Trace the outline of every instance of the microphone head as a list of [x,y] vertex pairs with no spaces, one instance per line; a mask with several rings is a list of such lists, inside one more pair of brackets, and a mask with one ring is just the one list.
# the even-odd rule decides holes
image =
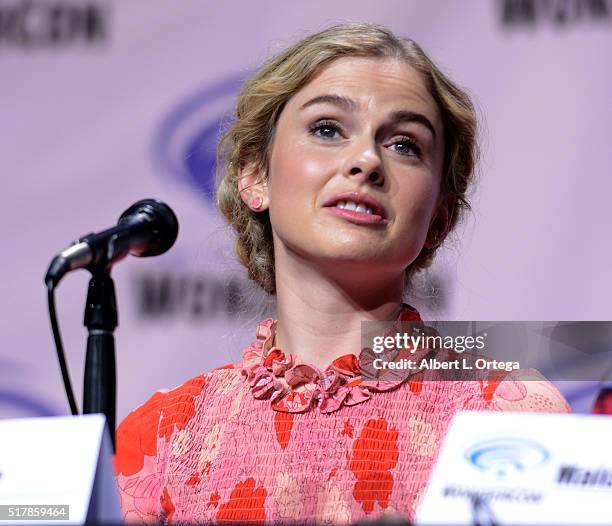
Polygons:
[[172,247],[178,236],[179,224],[176,216],[170,207],[161,201],[154,199],[144,199],[135,203],[121,214],[118,224],[138,222],[146,224],[151,234],[148,242],[131,249],[130,254],[139,257],[145,257],[156,256],[164,253]]

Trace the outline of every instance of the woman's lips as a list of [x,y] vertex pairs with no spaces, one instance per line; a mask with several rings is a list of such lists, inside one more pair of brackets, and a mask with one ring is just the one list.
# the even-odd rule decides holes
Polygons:
[[[358,205],[363,205],[370,209],[372,214],[376,214],[385,219],[388,217],[387,212],[384,207],[373,197],[362,192],[349,191],[347,192],[343,192],[327,200],[323,205],[324,207],[329,206],[338,206],[341,202],[346,204],[351,203]],[[346,205],[340,208],[347,208]]]
[[353,223],[363,225],[386,224],[388,221],[381,216],[376,214],[370,214],[363,212],[359,212],[334,206],[323,207],[332,214]]

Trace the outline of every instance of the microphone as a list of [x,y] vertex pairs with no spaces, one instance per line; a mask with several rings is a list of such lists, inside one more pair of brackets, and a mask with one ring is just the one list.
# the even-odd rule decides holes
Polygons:
[[108,268],[129,254],[139,257],[147,257],[160,255],[172,247],[178,235],[178,221],[172,209],[161,201],[153,199],[145,199],[135,203],[120,216],[117,226],[108,229],[98,233],[91,233],[82,237],[57,255],[52,261],[45,277],[45,282],[48,287],[55,287],[66,273],[76,269],[93,267]]

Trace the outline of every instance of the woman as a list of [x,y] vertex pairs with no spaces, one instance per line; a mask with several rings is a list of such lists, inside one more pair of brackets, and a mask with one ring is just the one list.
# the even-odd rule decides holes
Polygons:
[[159,392],[128,416],[117,430],[117,473],[126,520],[316,522],[343,523],[395,513],[412,518],[450,420],[461,409],[569,411],[560,393],[536,372],[493,374],[484,381],[424,381],[423,376],[384,382],[361,376],[359,356],[362,320],[420,320],[417,310],[402,303],[402,294],[412,274],[426,267],[467,206],[466,192],[472,179],[476,153],[476,118],[469,97],[444,76],[413,41],[399,39],[382,27],[365,24],[336,26],[306,38],[266,63],[244,87],[237,100],[236,120],[219,145],[227,163],[218,191],[218,205],[237,233],[237,253],[252,279],[277,300],[278,320],[265,320],[257,327],[255,340],[244,352],[243,360],[198,376],[172,391]]

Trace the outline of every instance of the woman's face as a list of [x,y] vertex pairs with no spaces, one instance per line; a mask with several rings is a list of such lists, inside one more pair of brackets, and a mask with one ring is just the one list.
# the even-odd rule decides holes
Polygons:
[[281,250],[291,252],[329,269],[357,270],[382,269],[400,274],[418,255],[426,241],[429,228],[439,207],[439,192],[444,148],[441,118],[437,107],[417,72],[411,66],[393,59],[347,58],[335,60],[288,101],[279,118],[271,151],[267,185],[264,189],[264,202],[269,208],[276,255]]

